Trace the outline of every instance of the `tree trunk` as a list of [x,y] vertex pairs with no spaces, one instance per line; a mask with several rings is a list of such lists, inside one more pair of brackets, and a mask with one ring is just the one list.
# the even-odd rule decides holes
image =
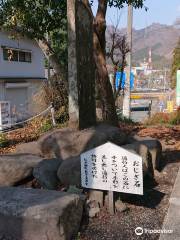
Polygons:
[[107,72],[106,61],[104,55],[103,50],[100,45],[99,41],[96,34],[94,32],[94,55],[96,66],[98,73],[98,79],[97,77],[98,82],[98,86],[100,86],[99,92],[100,94],[102,106],[102,113],[103,119],[104,121],[116,126],[118,125],[118,121],[116,112],[115,103],[113,95],[113,92],[111,84],[109,80],[108,71]]
[[102,104],[103,118],[104,121],[114,125],[118,126],[118,121],[115,104],[112,87],[110,82],[106,64],[106,44],[105,36],[106,26],[105,15],[106,17],[107,1],[105,0],[99,0],[99,3],[97,12],[96,16],[94,20],[94,57],[98,74],[98,86],[102,87],[101,88],[100,91]]
[[116,64],[114,67],[113,80],[113,94],[117,93],[116,92],[116,75],[118,68]]
[[50,62],[50,64],[53,68],[55,72],[58,76],[60,79],[60,81],[64,82],[66,89],[67,92],[68,90],[68,83],[65,72],[64,71],[64,67],[62,66],[61,65],[57,57],[55,52],[54,51],[51,47],[47,40],[45,38],[41,40],[36,40],[39,46],[43,52],[46,58],[48,58]]
[[[57,58],[56,54],[46,39],[45,38],[41,40],[36,40],[39,46],[43,52],[46,58],[48,58],[51,66],[52,66],[56,74],[52,77],[55,78],[54,77],[56,78],[58,82],[57,87],[54,82],[56,80],[54,79],[53,80],[50,78],[52,82],[51,85],[51,91],[55,92],[58,90],[59,95],[59,99],[58,101],[64,106],[66,110],[64,111],[67,111],[68,103],[68,83],[66,75],[64,71],[64,69],[59,62],[58,58]],[[57,99],[52,99],[52,101],[55,105],[55,100]]]
[[98,0],[98,8],[97,13],[95,18],[94,18],[91,7],[88,0],[82,0],[84,4],[87,8],[94,19],[93,28],[94,26],[93,40],[94,54],[94,58],[97,71],[97,80],[96,85],[98,86],[101,100],[103,121],[104,121],[113,125],[118,126],[118,119],[116,111],[115,104],[112,87],[110,82],[106,64],[106,41],[105,37],[106,25],[105,17],[106,17],[107,4],[107,0]]
[[69,92],[69,126],[74,128],[83,129],[90,127],[96,124],[95,92],[95,68],[93,50],[93,18],[89,11],[86,7],[83,2],[76,0],[67,0],[67,9],[68,31],[68,70]]

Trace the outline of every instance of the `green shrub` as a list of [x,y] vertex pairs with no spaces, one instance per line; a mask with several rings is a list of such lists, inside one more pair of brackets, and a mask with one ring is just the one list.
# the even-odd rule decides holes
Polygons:
[[65,107],[61,107],[58,111],[55,112],[55,117],[57,124],[62,124],[66,123],[69,119],[68,112],[66,108]]
[[172,113],[173,114],[170,114],[169,124],[173,125],[177,125],[180,124],[180,109],[179,107],[177,111]]
[[150,125],[163,124],[167,124],[169,121],[169,115],[166,113],[155,113],[154,115],[145,122],[145,124]]
[[148,125],[165,124],[176,125],[180,124],[180,107],[177,111],[170,113],[157,113],[155,114],[144,123]]
[[40,133],[44,133],[52,129],[53,129],[53,127],[51,119],[45,119],[42,123],[40,129]]
[[0,134],[0,147],[3,148],[7,147],[9,145],[9,141],[6,136],[5,134],[1,133]]
[[135,122],[130,118],[128,118],[122,115],[122,113],[121,109],[117,109],[117,112],[118,120],[123,123],[130,124],[134,124]]

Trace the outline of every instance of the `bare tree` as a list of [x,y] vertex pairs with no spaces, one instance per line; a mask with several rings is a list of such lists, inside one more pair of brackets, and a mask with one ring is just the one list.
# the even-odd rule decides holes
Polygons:
[[[126,65],[127,65],[126,60],[127,53],[130,51],[129,44],[128,46],[126,35],[121,35],[118,31],[118,23],[111,31],[110,33],[111,45],[107,54],[107,57],[110,58],[114,67],[113,85],[114,99],[115,97],[115,101],[119,95],[121,90],[122,90],[122,85],[123,75]],[[119,70],[121,74],[120,77],[120,81],[117,89],[116,86],[116,74],[118,70]]]

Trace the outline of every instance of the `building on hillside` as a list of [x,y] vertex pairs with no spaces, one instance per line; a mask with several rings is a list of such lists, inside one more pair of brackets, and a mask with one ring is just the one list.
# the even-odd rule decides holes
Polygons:
[[0,31],[0,102],[7,101],[10,103],[12,117],[17,120],[21,120],[33,115],[40,111],[40,107],[39,100],[35,99],[42,86],[43,82],[45,81],[44,60],[44,56],[41,50],[38,46],[36,42],[30,39],[24,37],[16,39],[10,37],[8,33]]
[[145,75],[149,75],[153,72],[152,61],[152,51],[150,47],[148,55],[148,60],[147,62],[145,57],[144,62],[141,62],[139,67],[133,67],[132,70],[134,74],[135,75],[137,76],[142,74]]

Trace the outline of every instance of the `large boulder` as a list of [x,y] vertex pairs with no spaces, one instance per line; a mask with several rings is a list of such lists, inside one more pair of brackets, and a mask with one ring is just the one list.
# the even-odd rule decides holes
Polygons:
[[69,159],[68,159],[65,161],[63,161],[59,168],[57,172],[57,175],[61,183],[66,186],[75,185],[78,187],[82,186],[81,185],[81,164],[80,157],[73,157]]
[[41,156],[42,156],[42,151],[41,153],[40,147],[38,143],[39,142],[35,142],[36,141],[32,142],[24,143],[17,145],[17,146],[15,150],[16,153],[27,153],[36,155]]
[[147,146],[144,145],[138,142],[135,142],[131,144],[123,145],[122,147],[129,151],[133,153],[135,153],[141,156],[142,157],[143,165],[143,177],[148,176],[152,178],[154,177],[154,172],[153,168],[152,159],[151,155],[147,147]]
[[[62,184],[66,186],[75,185],[78,187],[82,186],[81,185],[81,166],[80,157],[74,157],[69,159],[68,159],[65,161],[63,161],[58,170],[57,174],[59,179]],[[90,190],[88,195],[89,203],[92,202],[96,202],[101,208],[103,205],[104,195],[104,191],[98,190]],[[90,208],[91,205],[92,204],[88,204]],[[94,212],[94,209],[93,210]]]
[[[60,180],[61,183],[67,186],[72,185],[81,186],[81,164],[80,157],[73,157],[71,158],[65,160],[67,161],[63,161],[58,170],[57,175]],[[138,154],[142,157],[143,163],[143,177],[148,176],[152,178],[154,177],[154,173],[152,163],[151,155],[147,147],[144,145],[137,143],[133,143],[135,144],[129,144],[120,146],[122,147],[129,151],[133,153]],[[95,195],[99,196],[100,193],[101,194],[100,192],[95,194]],[[103,196],[104,195],[100,195],[102,197],[100,197],[102,200]],[[97,201],[98,197],[96,197]],[[101,205],[101,200],[100,203]]]
[[46,159],[42,161],[34,168],[33,173],[33,175],[38,181],[42,187],[46,189],[53,190],[57,189],[57,188],[59,181],[58,177],[57,176],[57,171],[60,165],[61,161],[58,159]]
[[47,158],[54,157],[61,159],[67,159],[71,157],[79,156],[81,153],[96,147],[110,141],[118,145],[126,144],[127,140],[126,136],[119,128],[104,124],[99,124],[101,125],[80,131],[74,130],[67,128],[65,129],[55,130],[42,136],[37,143],[40,145],[43,155]]
[[29,154],[8,154],[6,155],[0,155],[0,186],[12,186],[16,184],[18,182],[32,175],[33,168],[40,162],[44,159],[43,158],[35,155]]
[[149,151],[151,154],[153,166],[154,171],[155,170],[160,170],[162,163],[161,164],[162,156],[162,147],[161,142],[157,139],[149,137],[141,137],[136,135],[132,137],[131,136],[130,141],[131,143],[138,142],[140,144],[146,145],[148,147]]
[[35,189],[30,189],[7,187],[9,188],[3,187],[5,188],[0,188],[0,236],[4,236],[3,240],[4,239],[32,240],[69,240],[74,239],[78,231],[80,224],[82,216],[83,208],[83,201],[84,197],[76,194],[69,194],[61,192],[45,190]]

